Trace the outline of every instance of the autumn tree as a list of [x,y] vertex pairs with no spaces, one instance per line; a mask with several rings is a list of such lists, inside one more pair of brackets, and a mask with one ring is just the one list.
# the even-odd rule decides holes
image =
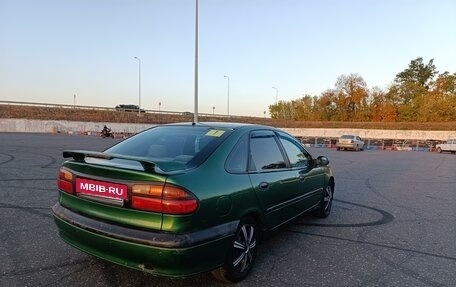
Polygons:
[[295,111],[293,120],[301,120],[305,121],[310,120],[314,120],[314,101],[313,97],[309,95],[306,95],[299,99],[291,102]]
[[406,69],[396,75],[395,82],[390,88],[388,92],[388,96],[390,99],[394,99],[393,104],[398,111],[398,121],[416,121],[423,118],[422,112],[423,110],[422,105],[429,100],[424,97],[428,92],[435,76],[438,73],[432,59],[425,65],[422,58],[420,57],[411,61]]
[[418,121],[424,122],[431,121],[452,121],[456,120],[456,74],[451,75],[447,72],[446,72],[439,75],[436,80],[432,83],[429,91],[424,95],[418,114]]
[[383,122],[395,122],[397,117],[397,110],[393,102],[388,98],[386,93],[378,87],[374,87],[371,92],[371,99],[370,108],[372,119],[372,121]]
[[367,85],[363,78],[357,74],[351,74],[349,75],[342,75],[338,77],[336,84],[336,89],[339,109],[341,117],[340,120],[359,121],[363,121],[370,120],[370,115],[365,112],[369,110],[368,95],[368,90]]
[[316,96],[306,95],[299,99],[288,102],[282,101],[269,107],[271,117],[277,119],[295,120],[344,121],[381,121],[385,122],[404,121],[419,121],[423,122],[430,121],[456,121],[456,73],[452,74],[445,72],[439,75],[432,58],[428,63],[423,63],[423,58],[419,57],[411,61],[406,69],[396,74],[394,81],[385,91],[375,87],[369,90],[363,78],[357,74],[342,75],[337,78],[334,89],[329,89]]

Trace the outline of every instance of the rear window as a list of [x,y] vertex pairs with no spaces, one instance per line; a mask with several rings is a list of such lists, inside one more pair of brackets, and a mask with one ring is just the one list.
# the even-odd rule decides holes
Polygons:
[[344,139],[352,139],[356,136],[350,135],[342,135],[341,138]]
[[157,164],[162,170],[169,171],[189,168],[198,166],[207,159],[207,158],[231,132],[231,130],[197,126],[159,126],[140,133],[104,151],[107,153],[126,155],[145,158],[150,160]]

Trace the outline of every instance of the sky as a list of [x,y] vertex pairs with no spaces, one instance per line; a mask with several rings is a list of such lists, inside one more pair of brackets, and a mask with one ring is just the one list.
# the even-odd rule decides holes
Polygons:
[[[407,68],[411,60],[422,57],[426,63],[433,58],[438,71],[456,73],[456,0],[382,0],[326,0],[198,0],[198,109],[199,113],[212,113],[249,116],[268,116],[269,106],[277,100],[289,101],[298,99],[306,95],[318,96],[327,89],[333,88],[339,76],[355,73],[361,76],[369,87],[389,88],[397,73]],[[114,107],[120,104],[140,104],[143,109],[181,112],[194,111],[195,53],[195,0],[0,0],[0,100],[105,107]]]

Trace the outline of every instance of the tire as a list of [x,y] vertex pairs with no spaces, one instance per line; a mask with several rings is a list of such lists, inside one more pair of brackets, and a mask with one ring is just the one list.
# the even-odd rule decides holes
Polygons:
[[440,153],[442,153],[442,149],[439,147],[438,149],[437,147],[437,152]]
[[334,192],[332,184],[328,184],[325,189],[324,191],[324,195],[321,201],[319,206],[317,215],[321,218],[325,218],[329,216],[331,212],[333,197]]
[[356,147],[354,149],[355,151],[359,151],[359,148],[357,144]]
[[241,220],[236,231],[235,236],[228,251],[227,258],[225,264],[221,267],[212,271],[214,277],[222,281],[234,283],[243,280],[249,273],[253,267],[257,254],[258,232],[259,231],[256,222],[252,218],[248,217]]
[[342,149],[339,147],[336,148],[338,152],[339,151]]

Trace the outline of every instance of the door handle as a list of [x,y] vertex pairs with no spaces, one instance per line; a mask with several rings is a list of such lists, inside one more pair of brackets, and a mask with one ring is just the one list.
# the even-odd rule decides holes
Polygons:
[[298,173],[298,177],[300,181],[304,181],[305,180],[307,175],[307,171],[303,170],[302,170]]
[[269,183],[267,182],[262,182],[259,184],[259,188],[262,190],[264,190],[268,189],[269,185]]

